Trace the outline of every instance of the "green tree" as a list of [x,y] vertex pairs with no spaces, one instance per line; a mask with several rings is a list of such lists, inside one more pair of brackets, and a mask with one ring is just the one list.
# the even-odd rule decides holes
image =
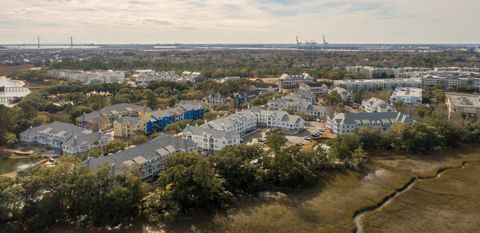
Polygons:
[[5,137],[6,145],[10,148],[14,148],[15,146],[18,142],[18,140],[15,134],[9,132],[7,133],[6,133]]
[[266,133],[266,140],[265,144],[271,149],[272,149],[275,155],[279,153],[281,149],[285,144],[287,141],[287,139],[282,135],[280,133],[278,129],[271,129],[270,131]]
[[339,104],[343,103],[343,100],[340,94],[335,91],[334,91],[330,93],[323,98],[323,102],[325,105],[332,106],[337,106]]
[[262,166],[262,149],[256,145],[250,146],[251,145],[239,144],[241,145],[229,146],[218,152],[209,158],[213,163],[218,172],[226,181],[226,188],[232,192],[251,192],[258,191],[264,183],[265,176],[265,172]]
[[200,155],[192,153],[179,153],[166,159],[165,165],[165,169],[160,175],[157,181],[159,187],[147,196],[145,205],[148,212],[153,215],[161,214],[167,212],[182,212],[196,208],[209,209],[213,208],[224,207],[231,201],[233,197],[232,193],[226,190],[224,185],[225,180],[217,175],[211,164],[209,164],[207,159],[200,157]]

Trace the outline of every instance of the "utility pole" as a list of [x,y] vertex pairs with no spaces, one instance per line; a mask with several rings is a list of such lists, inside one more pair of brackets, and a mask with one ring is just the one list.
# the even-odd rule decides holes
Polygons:
[[37,38],[37,47],[40,48],[40,39],[38,35]]

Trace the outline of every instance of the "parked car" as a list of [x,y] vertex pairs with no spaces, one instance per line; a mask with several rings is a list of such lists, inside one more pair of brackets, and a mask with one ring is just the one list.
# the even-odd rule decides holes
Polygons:
[[310,141],[308,140],[312,140],[312,137],[308,136],[305,136],[304,139],[305,140]]
[[294,145],[296,146],[303,146],[305,144],[303,142],[299,142]]

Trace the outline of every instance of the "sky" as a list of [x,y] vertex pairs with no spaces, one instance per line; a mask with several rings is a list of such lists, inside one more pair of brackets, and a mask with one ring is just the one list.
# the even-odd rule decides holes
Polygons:
[[0,0],[0,43],[35,43],[38,35],[43,43],[69,43],[71,35],[76,43],[295,43],[296,35],[302,40],[312,40],[321,41],[324,34],[330,43],[480,43],[480,0],[475,0],[241,0]]

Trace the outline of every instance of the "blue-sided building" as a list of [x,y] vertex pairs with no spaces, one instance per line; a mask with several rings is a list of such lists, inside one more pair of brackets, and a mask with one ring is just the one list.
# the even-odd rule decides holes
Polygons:
[[168,124],[181,121],[182,120],[195,120],[204,118],[206,103],[199,101],[181,101],[175,108],[171,108],[162,110],[158,110],[152,113],[150,118],[145,122],[145,134],[151,134],[155,132],[159,132],[164,130]]

